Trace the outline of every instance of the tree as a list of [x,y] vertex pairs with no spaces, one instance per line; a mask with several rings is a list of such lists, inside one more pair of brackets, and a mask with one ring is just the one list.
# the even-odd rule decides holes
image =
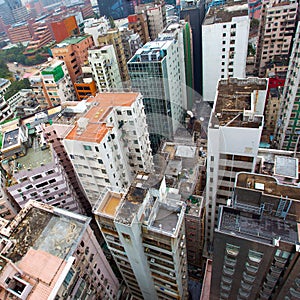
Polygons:
[[29,89],[31,86],[29,81],[27,78],[19,81],[16,81],[12,82],[12,83],[9,87],[7,91],[4,95],[4,97],[6,100],[13,96],[14,95],[22,89]]

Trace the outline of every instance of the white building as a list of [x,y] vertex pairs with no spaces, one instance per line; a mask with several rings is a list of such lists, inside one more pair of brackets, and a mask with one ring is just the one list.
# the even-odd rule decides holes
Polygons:
[[204,101],[213,102],[217,88],[218,80],[224,78],[234,77],[239,78],[245,78],[246,62],[248,47],[248,41],[250,21],[248,13],[248,5],[246,0],[232,1],[224,5],[210,8],[206,15],[205,19],[202,26],[202,46],[203,84],[203,97]]
[[184,112],[187,108],[187,99],[184,61],[182,52],[183,46],[180,33],[176,39],[170,33],[170,36],[166,35],[158,38],[153,42],[149,42],[137,51],[135,55],[131,58],[127,64],[133,88],[140,91],[143,95],[146,115],[149,126],[149,132],[151,135],[151,142],[154,147],[159,146],[161,139],[172,139],[175,133],[183,119]]
[[0,78],[0,96],[4,96],[4,95],[8,89],[11,84],[10,80],[2,78]]
[[74,88],[67,68],[64,61],[58,60],[53,60],[49,66],[45,68],[41,71],[42,79],[44,84],[44,88],[50,100],[52,106],[56,106],[69,101],[77,101],[76,96]]
[[276,140],[280,149],[290,150],[294,150],[295,154],[299,148],[300,124],[300,109],[299,102],[300,98],[299,94],[300,82],[300,49],[299,45],[300,39],[300,23],[298,22],[297,30],[295,36],[287,74],[287,76],[281,101],[281,105],[278,118],[276,134]]
[[227,200],[232,196],[236,173],[243,171],[254,172],[260,140],[263,127],[263,114],[267,90],[268,81],[265,79],[253,78],[241,79],[231,78],[226,80],[224,79],[219,81],[214,107],[211,114],[208,132],[207,165],[206,204],[206,229],[207,237],[206,242],[212,242],[214,229],[218,216],[218,206],[221,204],[227,204]]
[[6,121],[7,120],[11,118],[13,118],[13,112],[10,106],[3,96],[0,96],[0,122]]
[[95,46],[99,47],[98,36],[101,35],[106,34],[107,30],[111,27],[110,26],[108,19],[104,16],[99,19],[88,19],[84,21],[84,33],[92,36],[94,41]]
[[93,205],[106,186],[123,187],[128,187],[138,171],[152,171],[152,156],[143,104],[143,100],[141,95],[137,93],[102,93],[94,97],[90,97],[86,102],[82,104],[84,112],[75,125],[71,129],[64,139],[64,144],[67,152],[72,161],[73,166],[90,203]]
[[188,299],[186,243],[184,218],[185,214],[185,203],[180,200],[180,195],[167,192],[165,178],[147,173],[140,173],[126,192],[109,189],[101,195],[99,201],[94,208],[94,214],[105,239],[126,284],[134,299],[154,300],[159,299]]
[[92,73],[93,77],[95,81],[99,92],[107,92],[115,90],[121,90],[123,88],[119,69],[115,51],[113,45],[107,45],[102,47],[97,47],[88,50],[88,58]]

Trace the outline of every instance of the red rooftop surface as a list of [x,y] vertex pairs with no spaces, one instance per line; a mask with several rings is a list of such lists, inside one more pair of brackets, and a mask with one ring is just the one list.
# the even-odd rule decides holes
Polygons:
[[137,93],[102,93],[90,98],[86,102],[91,104],[87,112],[82,117],[88,119],[88,123],[86,127],[83,131],[80,132],[78,122],[75,126],[67,136],[66,139],[90,142],[100,143],[111,127],[106,125],[106,118],[114,107],[122,106],[126,106],[130,107],[137,98],[139,94]]

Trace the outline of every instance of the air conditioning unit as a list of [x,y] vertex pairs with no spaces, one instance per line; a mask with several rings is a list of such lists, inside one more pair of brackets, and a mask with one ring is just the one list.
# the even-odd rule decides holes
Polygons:
[[151,263],[155,263],[155,259],[153,258],[151,258],[150,261]]

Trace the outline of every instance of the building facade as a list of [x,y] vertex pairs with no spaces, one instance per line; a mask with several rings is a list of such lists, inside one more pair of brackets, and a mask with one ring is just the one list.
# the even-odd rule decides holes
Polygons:
[[236,173],[242,171],[254,172],[255,168],[257,154],[264,122],[263,114],[267,90],[268,81],[265,79],[254,78],[240,79],[232,78],[219,81],[216,101],[211,114],[208,130],[207,163],[206,202],[206,220],[207,248],[208,252],[213,251],[209,244],[212,242],[215,225],[218,219],[218,205],[225,204],[232,194]]
[[300,37],[300,23],[298,22],[297,30],[295,34],[294,43],[290,59],[286,82],[285,83],[278,117],[276,129],[276,140],[279,149],[292,150],[296,152],[299,148],[300,124],[300,108],[299,104],[300,100],[299,94],[300,80],[299,67],[300,57],[299,59],[300,51],[299,47]]
[[283,2],[272,0],[264,0],[262,2],[261,17],[259,31],[259,35],[256,50],[256,67],[258,70],[258,74],[261,78],[265,76],[266,68],[267,63],[273,60],[277,57],[289,57],[293,39],[293,35],[296,28],[298,5],[297,1],[292,0]]
[[68,38],[64,40],[53,48],[51,50],[53,57],[64,61],[66,65],[71,78],[72,83],[74,83],[78,77],[83,73],[81,68],[88,59],[88,49],[94,46],[93,39],[91,36],[80,36],[78,37],[74,37]]
[[187,101],[185,81],[185,76],[184,61],[181,50],[183,45],[180,41],[180,34],[177,38],[171,37],[163,37],[148,43],[138,50],[128,63],[129,71],[133,88],[138,90],[144,95],[144,100],[145,110],[149,127],[149,131],[151,138],[152,148],[157,149],[162,139],[169,140],[173,139],[175,132],[182,122],[185,111],[187,107]]
[[107,92],[117,90],[121,91],[123,86],[122,84],[120,72],[116,55],[113,45],[109,45],[101,47],[95,47],[88,50],[88,54],[89,54],[88,58],[92,73],[93,77],[95,81],[99,92]]
[[66,65],[64,61],[60,60],[53,60],[51,65],[43,69],[41,72],[44,88],[50,101],[51,105],[49,106],[56,106],[69,101],[75,101],[77,100],[71,78]]
[[87,197],[92,205],[96,202],[99,196],[106,186],[110,185],[116,187],[128,187],[133,179],[136,172],[152,170],[152,155],[150,147],[149,136],[146,123],[146,117],[144,112],[142,96],[137,93],[100,93],[94,97],[91,97],[86,101],[82,116],[76,123],[65,137],[64,142],[65,148],[72,162],[74,168]]
[[246,1],[232,1],[222,6],[211,7],[208,12],[202,25],[202,52],[203,82],[203,101],[214,102],[217,88],[218,80],[232,77],[241,78],[245,78],[249,31],[250,21],[248,13],[248,5]]
[[128,85],[129,81],[129,77],[125,54],[124,52],[124,48],[122,42],[121,34],[119,30],[120,29],[109,29],[106,34],[100,35],[98,38],[98,42],[100,46],[100,47],[108,45],[113,45],[116,55],[122,82],[125,88]]
[[126,284],[134,299],[184,299],[188,298],[187,283],[187,276],[184,217],[185,209],[184,203],[173,198],[171,194],[167,194],[165,180],[152,174],[140,173],[126,192],[119,192],[109,189],[103,194],[94,208],[95,217]]
[[50,146],[45,140],[42,132],[37,132],[34,126],[30,128],[30,123],[25,121],[27,125],[20,124],[19,120],[15,120],[7,123],[1,126],[2,137],[2,145],[1,150],[2,154],[1,161],[1,166],[7,177],[6,186],[7,191],[21,209],[31,199],[77,212],[83,212],[76,194],[66,175],[65,171],[59,162],[58,157]]
[[[218,251],[213,260],[210,300],[211,299],[295,299],[299,296],[299,240],[297,229],[299,218],[297,213],[299,202],[299,187],[279,183],[274,177],[270,176],[242,172],[237,175],[234,194],[230,205],[224,205],[220,207],[218,226],[215,232],[215,242],[218,246]],[[298,161],[296,166],[298,174]],[[291,173],[289,169],[286,173]]]

